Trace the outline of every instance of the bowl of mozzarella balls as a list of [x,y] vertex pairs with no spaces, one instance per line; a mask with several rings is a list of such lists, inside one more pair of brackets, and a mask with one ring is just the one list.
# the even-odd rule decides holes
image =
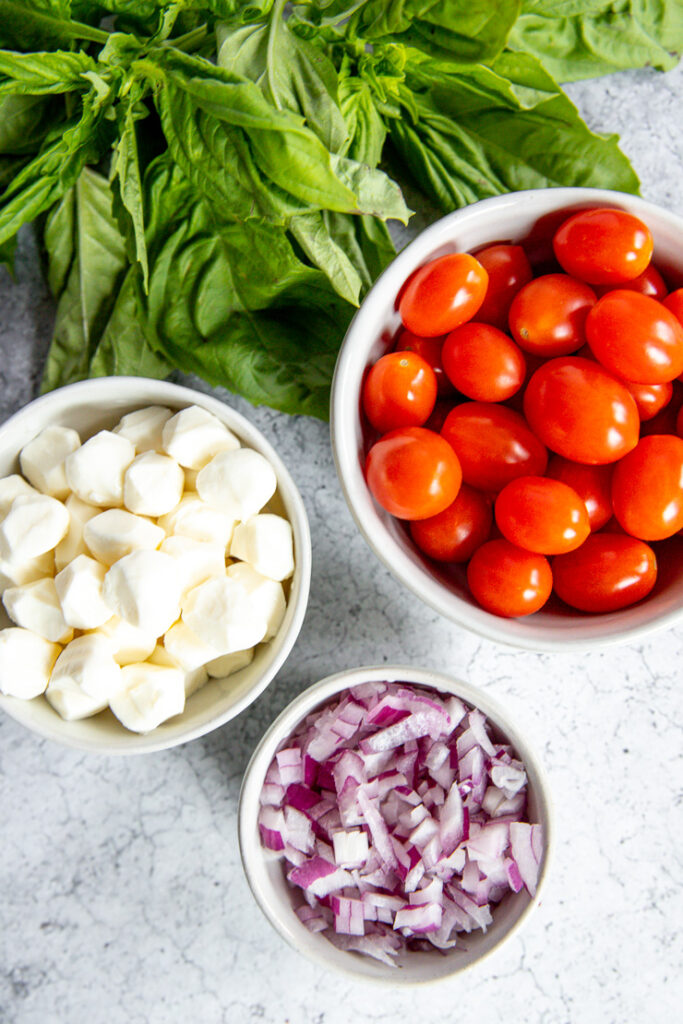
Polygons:
[[287,658],[301,627],[308,598],[311,558],[309,525],[301,497],[285,466],[260,432],[243,417],[217,399],[171,383],[139,378],[103,378],[73,384],[35,400],[0,427],[0,706],[15,719],[40,735],[73,747],[110,754],[140,753],[171,747],[207,733],[236,716],[262,693]]

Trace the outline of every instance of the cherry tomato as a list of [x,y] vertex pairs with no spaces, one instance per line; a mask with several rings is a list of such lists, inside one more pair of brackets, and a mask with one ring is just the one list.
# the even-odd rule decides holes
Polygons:
[[591,284],[617,284],[635,278],[644,272],[650,261],[653,249],[653,240],[648,227],[638,218],[622,210],[602,208],[581,211],[568,218],[555,233],[553,240],[554,252],[561,266],[567,273]]
[[545,556],[524,550],[504,539],[489,541],[477,549],[469,562],[467,572],[468,585],[473,596],[480,605],[489,612],[505,617],[518,617],[530,614],[540,609],[547,600],[551,592],[553,581],[550,565]]
[[507,330],[509,309],[513,299],[521,287],[533,278],[533,273],[524,249],[518,245],[496,244],[487,247],[475,253],[477,259],[488,273],[488,285],[484,300],[476,315],[478,322],[490,324],[504,331]]
[[576,351],[585,342],[585,323],[589,312],[596,302],[595,292],[584,282],[564,274],[549,274],[534,279],[521,289],[511,304],[509,316],[509,327],[514,338],[524,351],[547,357],[565,355]]
[[642,540],[660,540],[672,536],[683,527],[683,439],[673,435],[652,435],[641,439],[635,449],[623,458],[615,468],[612,481],[612,502],[615,516],[628,533]]
[[677,319],[683,326],[683,288],[679,288],[670,294],[663,300],[663,304]]
[[650,420],[666,406],[671,399],[673,392],[673,386],[671,382],[650,385],[631,382],[626,381],[626,387],[633,397],[636,404],[641,422]]
[[648,545],[633,537],[616,533],[592,533],[578,549],[553,559],[552,568],[555,592],[569,606],[585,612],[612,612],[628,606],[647,596],[656,582],[657,565],[654,553]]
[[436,377],[430,365],[420,356],[413,352],[393,352],[382,356],[370,369],[364,381],[362,396],[363,407],[369,421],[375,429],[383,433],[400,427],[421,426],[429,417],[436,401],[437,389]]
[[565,483],[575,491],[585,503],[591,530],[596,531],[606,524],[612,515],[611,493],[612,465],[586,465],[571,461],[559,455],[553,455],[548,463],[547,476]]
[[[632,290],[661,301],[667,296],[668,288],[661,274],[653,264],[649,264],[647,268],[642,273],[632,280],[620,283],[619,287],[628,290]],[[596,294],[600,297],[605,294],[615,286],[612,285],[595,285]]]
[[395,351],[411,351],[416,353],[420,356],[431,366],[436,378],[438,395],[453,394],[453,388],[444,370],[441,354],[443,341],[443,337],[427,338],[422,338],[404,329],[400,334],[396,342]]
[[430,517],[443,510],[455,500],[460,486],[462,475],[458,459],[450,445],[438,434],[420,427],[406,427],[389,432],[373,445],[367,456],[365,467],[368,486],[375,500],[387,511],[398,518],[410,520]]
[[447,336],[443,346],[442,355],[445,371],[455,388],[468,397],[477,401],[494,402],[502,401],[512,396],[522,385],[526,372],[525,359],[518,346],[505,334],[492,325],[476,322],[469,322],[457,328]]
[[491,502],[481,493],[463,483],[454,502],[440,513],[427,519],[410,522],[410,533],[416,545],[427,555],[434,560],[448,562],[466,562],[476,549],[487,540],[490,534],[492,522]]
[[488,282],[488,274],[475,257],[466,253],[455,253],[440,257],[424,265],[409,280],[399,300],[399,311],[404,327],[422,337],[433,337],[446,334],[473,317],[483,302]]
[[516,546],[541,554],[559,554],[576,549],[590,533],[590,523],[585,503],[578,493],[565,483],[545,476],[525,476],[512,481],[503,488],[496,499],[495,508],[496,522],[504,537]]
[[527,386],[524,398],[524,411],[530,427],[541,441],[554,451],[573,461],[591,464],[605,464],[616,461],[636,446],[638,439],[639,422],[636,404],[626,387],[598,363],[575,357],[560,357],[547,362],[534,373]]
[[606,293],[590,312],[586,321],[586,336],[592,351],[600,363],[613,373],[629,381],[645,384],[657,384],[671,381],[683,371],[683,327],[671,311],[654,299],[636,292],[620,289]]
[[526,475],[543,475],[547,462],[547,451],[530,429],[521,415],[506,407],[492,403],[465,402],[455,407],[449,414],[442,429],[442,435],[452,446],[459,458],[465,483],[484,491],[498,491],[516,477]]

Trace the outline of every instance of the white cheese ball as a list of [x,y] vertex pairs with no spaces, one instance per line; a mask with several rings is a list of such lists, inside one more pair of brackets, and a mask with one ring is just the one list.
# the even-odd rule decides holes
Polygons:
[[176,507],[182,496],[184,485],[184,473],[176,461],[168,456],[149,451],[136,457],[128,468],[124,478],[124,505],[133,513],[154,517],[164,515]]
[[218,654],[226,654],[251,647],[263,640],[267,630],[267,622],[265,616],[256,615],[250,603],[246,589],[240,581],[226,577],[213,578],[193,589],[183,599],[182,620],[202,641],[215,649]]
[[29,630],[16,627],[10,627],[0,631],[0,692],[6,695],[29,700],[43,693],[47,687],[52,669],[61,649],[59,645],[48,641]]
[[93,634],[86,634],[71,641],[57,658],[45,695],[49,702],[62,717],[69,721],[91,716],[106,708],[110,701],[122,686],[121,669],[113,658],[110,646],[106,638]]
[[164,633],[178,619],[180,612],[181,584],[180,574],[174,561],[170,556],[154,550],[138,550],[120,559],[110,568],[105,577],[103,592],[104,599],[116,614],[135,626],[158,637]]
[[147,663],[126,665],[121,671],[123,687],[110,699],[110,709],[127,729],[140,733],[148,732],[158,727],[161,723],[183,711],[185,704],[184,674],[176,668]]
[[208,505],[195,493],[183,497],[176,508],[166,515],[158,518],[158,525],[163,528],[168,535],[186,536],[202,542],[218,545],[225,551],[231,540],[236,521],[232,517]]
[[217,657],[219,652],[213,647],[205,642],[181,620],[170,627],[164,636],[163,641],[164,648],[177,664],[187,671],[194,671],[203,666],[209,661]]
[[248,447],[233,451],[219,452],[198,474],[196,483],[198,495],[208,504],[232,516],[237,520],[245,520],[259,512],[276,492],[277,479],[273,468],[264,456]]
[[0,594],[9,587],[26,584],[54,574],[56,552],[49,551],[35,558],[20,562],[9,559],[0,559]]
[[191,469],[201,469],[217,452],[240,448],[240,443],[236,436],[216,417],[198,406],[190,406],[171,417],[165,424],[163,430],[163,450],[182,466]]
[[5,590],[2,600],[9,616],[17,625],[29,630],[54,643],[67,643],[73,636],[73,628],[66,622],[53,578],[47,578]]
[[119,434],[104,430],[95,435],[84,443],[81,447],[66,458],[65,463],[66,478],[70,488],[86,503],[103,507],[120,507],[123,502],[123,481],[125,472],[135,457],[135,447],[129,440]]
[[251,606],[255,616],[265,618],[267,625],[266,632],[263,639],[268,640],[275,636],[284,618],[286,610],[286,600],[284,591],[281,583],[263,575],[246,562],[236,562],[227,569],[227,576],[232,579],[238,580],[245,588]]
[[157,640],[157,635],[138,628],[125,621],[119,615],[115,615],[98,627],[96,634],[105,638],[108,642],[115,661],[121,666],[146,660],[154,650]]
[[60,426],[49,426],[23,448],[20,454],[20,463],[23,474],[38,491],[63,501],[69,493],[70,488],[66,476],[64,463],[66,458],[80,447],[80,438],[77,432],[71,428]]
[[65,621],[73,627],[84,630],[95,629],[111,618],[112,612],[104,600],[102,594],[104,578],[106,570],[104,565],[85,555],[80,555],[59,572],[54,580]]
[[121,509],[110,509],[96,515],[85,524],[83,534],[85,543],[94,557],[106,565],[111,565],[134,551],[157,549],[165,536],[164,530],[147,519]]
[[185,694],[186,699],[188,698],[199,689],[205,685],[209,678],[208,673],[203,664],[194,669],[188,670],[182,667],[162,645],[157,645],[155,649],[148,659],[150,663],[178,669],[183,673]]
[[249,649],[235,652],[218,657],[205,665],[209,678],[223,678],[235,673],[246,667],[252,662],[254,655],[254,647]]
[[24,478],[18,474],[13,474],[0,480],[0,517],[5,516],[9,510],[15,498],[21,495],[26,496],[35,495],[39,492],[28,484]]
[[56,499],[37,493],[30,495],[20,495],[14,499],[8,512],[0,524],[0,557],[16,562],[28,561],[54,549],[67,532],[69,524],[69,514],[64,504]]
[[100,508],[84,502],[73,493],[67,497],[65,505],[69,514],[69,526],[66,533],[54,550],[54,560],[55,568],[59,572],[75,558],[89,553],[84,540],[83,533],[85,523],[101,512]]
[[220,544],[207,543],[180,535],[173,535],[165,538],[160,547],[160,551],[170,556],[176,561],[181,577],[182,592],[185,593],[210,577],[223,575],[226,569],[225,554],[225,547]]
[[269,513],[255,515],[235,528],[230,548],[230,555],[247,562],[261,574],[275,580],[282,580],[291,576],[294,570],[293,542],[291,525],[285,518]]
[[131,442],[134,446],[137,454],[148,451],[160,451],[162,444],[162,433],[164,425],[172,415],[171,409],[160,406],[149,406],[124,415],[113,431]]

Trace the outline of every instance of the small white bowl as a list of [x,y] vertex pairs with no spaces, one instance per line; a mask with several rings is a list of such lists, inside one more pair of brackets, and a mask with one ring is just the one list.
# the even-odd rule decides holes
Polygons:
[[[214,414],[239,437],[243,443],[264,455],[275,469],[278,486],[270,507],[290,520],[293,529],[296,567],[290,585],[287,610],[278,634],[269,643],[261,645],[251,665],[224,679],[212,680],[190,697],[184,712],[145,735],[127,731],[109,711],[79,721],[65,722],[42,696],[28,702],[0,694],[0,705],[11,717],[38,734],[71,747],[104,754],[136,754],[164,749],[192,740],[228,722],[253,702],[266,688],[284,662],[296,640],[303,621],[308,598],[311,568],[311,541],[306,511],[299,493],[287,469],[266,439],[248,420],[217,399],[185,387],[146,378],[109,377],[75,383],[36,399],[0,426],[0,478],[19,471],[18,454],[23,446],[48,425],[64,425],[76,429],[84,440],[100,430],[112,428],[124,414],[151,404],[164,405],[176,410],[195,404]],[[12,624],[0,608],[0,627]]]
[[[497,702],[486,693],[468,684],[434,671],[399,665],[354,668],[325,678],[301,693],[276,719],[260,741],[245,772],[240,797],[238,822],[241,859],[251,890],[262,911],[279,934],[297,951],[326,968],[332,968],[356,979],[384,982],[393,985],[427,983],[453,976],[480,962],[517,931],[539,903],[547,876],[554,838],[551,803],[548,785],[543,768],[533,752]],[[525,766],[528,778],[528,820],[542,825],[545,849],[535,896],[531,897],[526,890],[508,895],[492,909],[493,921],[485,933],[478,931],[463,937],[462,945],[445,954],[438,951],[401,953],[395,968],[366,956],[337,948],[321,933],[311,933],[294,913],[293,890],[286,881],[282,862],[262,847],[258,826],[260,795],[268,768],[274,756],[305,717],[343,691],[369,681],[403,682],[430,688],[445,694],[454,694],[470,705],[479,708],[513,747]]]
[[427,560],[415,547],[401,523],[374,503],[364,478],[365,449],[360,407],[360,390],[367,368],[389,349],[400,323],[396,299],[403,284],[416,269],[433,258],[455,251],[471,251],[496,242],[522,242],[534,232],[534,248],[558,226],[562,216],[586,207],[607,206],[626,210],[646,221],[654,237],[654,262],[683,282],[683,219],[645,200],[614,191],[579,188],[555,188],[518,192],[482,201],[448,215],[427,228],[396,257],[367,295],[350,326],[338,356],[331,397],[331,437],[338,475],[348,506],[368,544],[395,576],[430,606],[453,621],[491,639],[527,649],[550,651],[586,650],[611,644],[631,643],[656,630],[667,628],[683,621],[683,544],[661,564],[656,588],[644,602],[617,612],[591,616],[568,610],[552,599],[546,608],[526,618],[506,619],[490,614],[477,605],[467,589],[464,568],[451,575]]

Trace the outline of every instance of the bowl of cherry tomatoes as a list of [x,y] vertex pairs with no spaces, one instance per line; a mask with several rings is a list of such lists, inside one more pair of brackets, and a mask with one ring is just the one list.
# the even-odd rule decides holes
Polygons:
[[631,642],[683,619],[683,219],[643,199],[605,190],[561,188],[514,193],[486,200],[446,216],[421,233],[393,261],[366,296],[342,344],[333,381],[331,408],[332,443],[338,475],[350,510],[369,545],[394,574],[420,598],[454,622],[497,641],[535,650],[560,651]]

